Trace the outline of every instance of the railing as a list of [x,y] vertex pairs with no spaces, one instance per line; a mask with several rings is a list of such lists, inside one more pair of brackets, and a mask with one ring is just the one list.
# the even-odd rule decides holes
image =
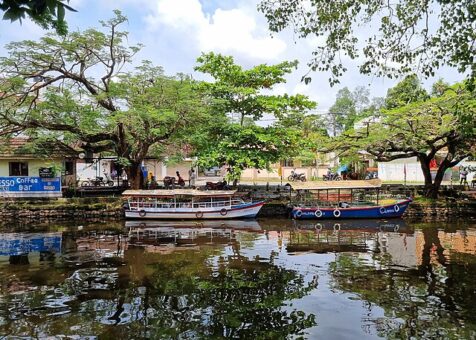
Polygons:
[[132,210],[136,210],[146,208],[170,209],[191,208],[211,208],[228,207],[245,203],[240,200],[226,200],[228,201],[210,202],[199,202],[195,203],[187,202],[189,203],[179,202],[176,203],[172,202],[166,202],[146,201],[142,202],[134,201],[129,201],[129,208]]

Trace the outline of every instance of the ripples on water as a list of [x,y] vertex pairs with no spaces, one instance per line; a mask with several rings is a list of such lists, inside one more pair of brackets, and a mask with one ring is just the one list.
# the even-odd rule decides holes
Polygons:
[[34,337],[62,336],[136,338],[284,338],[288,337],[353,339],[358,338],[476,338],[476,225],[458,223],[444,224],[407,224],[402,221],[347,221],[340,224],[320,224],[298,223],[287,220],[261,220],[257,221],[173,222],[158,222],[147,224],[137,222],[76,225],[4,226],[0,228],[0,334],[5,336]]

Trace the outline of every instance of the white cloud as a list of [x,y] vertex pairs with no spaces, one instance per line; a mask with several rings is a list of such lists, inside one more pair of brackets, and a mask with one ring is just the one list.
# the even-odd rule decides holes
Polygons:
[[267,32],[258,29],[255,14],[248,13],[245,8],[237,8],[226,10],[218,8],[210,16],[204,13],[202,6],[198,0],[158,0],[154,9],[154,13],[147,16],[145,20],[148,25],[149,30],[154,31],[160,30],[162,26],[173,29],[175,34],[180,32],[191,40],[200,51],[213,51],[232,54],[239,54],[252,59],[265,60],[276,60],[286,49],[286,43],[278,38],[271,38]]

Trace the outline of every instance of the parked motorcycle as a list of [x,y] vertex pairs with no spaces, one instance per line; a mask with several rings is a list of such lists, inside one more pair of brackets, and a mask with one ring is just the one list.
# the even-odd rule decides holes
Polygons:
[[300,181],[305,182],[306,180],[305,174],[303,173],[297,173],[294,168],[294,170],[292,170],[290,175],[288,176],[288,180],[292,182],[295,181]]
[[379,178],[378,177],[378,173],[376,172],[368,172],[365,177],[366,180],[375,179]]
[[342,180],[342,177],[337,173],[330,173],[326,175],[325,173],[323,176],[323,180],[326,181],[338,181]]
[[163,180],[164,186],[166,189],[173,188],[177,185],[181,187],[183,187],[185,186],[185,182],[180,176],[178,182],[175,177],[171,176],[165,176]]
[[205,189],[208,190],[226,190],[230,189],[226,181],[220,181],[215,183],[213,182],[206,182]]
[[105,177],[97,176],[94,178],[89,178],[81,183],[82,188],[83,187],[93,187],[106,186],[110,186],[110,187],[114,186],[114,182],[110,177],[106,175]]

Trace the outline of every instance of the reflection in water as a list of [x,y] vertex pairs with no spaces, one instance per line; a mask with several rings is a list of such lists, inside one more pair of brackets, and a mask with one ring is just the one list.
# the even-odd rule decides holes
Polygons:
[[306,224],[283,220],[254,221],[170,222],[129,222],[125,225],[41,226],[29,233],[21,233],[12,226],[0,234],[0,334],[10,336],[86,336],[172,338],[230,337],[235,338],[284,338],[289,336],[354,338],[359,337],[436,338],[443,337],[470,338],[476,336],[476,317],[474,313],[476,281],[476,229],[460,226],[407,225],[402,221],[347,221],[339,223]]

